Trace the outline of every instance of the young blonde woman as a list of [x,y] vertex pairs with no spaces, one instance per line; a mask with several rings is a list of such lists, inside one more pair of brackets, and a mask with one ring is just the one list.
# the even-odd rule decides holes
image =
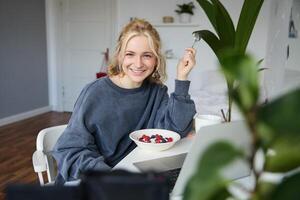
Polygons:
[[109,68],[108,76],[97,80],[87,85],[81,93],[75,105],[73,113],[67,128],[59,139],[54,149],[53,154],[58,164],[59,175],[56,179],[57,183],[78,179],[81,173],[87,170],[109,170],[114,166],[132,150],[137,146],[130,139],[128,134],[135,130],[149,128],[160,128],[172,130],[178,133],[183,137],[192,129],[192,119],[196,112],[194,103],[190,98],[188,91],[190,83],[186,78],[195,64],[195,50],[191,48],[187,48],[177,67],[177,78],[175,81],[175,90],[169,97],[167,91],[167,87],[162,84],[166,77],[165,70],[165,61],[161,51],[161,43],[159,35],[152,25],[145,20],[135,19],[124,27],[119,37],[114,57]]

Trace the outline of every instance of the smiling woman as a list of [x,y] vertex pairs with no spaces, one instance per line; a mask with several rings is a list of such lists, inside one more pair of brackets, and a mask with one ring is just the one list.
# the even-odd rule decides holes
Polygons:
[[118,40],[115,54],[108,71],[108,76],[97,80],[87,85],[81,93],[76,103],[70,122],[54,148],[53,154],[58,164],[59,175],[56,180],[57,183],[62,183],[66,181],[71,181],[79,178],[82,172],[89,170],[109,170],[113,167],[132,150],[136,147],[135,143],[129,138],[129,133],[137,130],[154,128],[167,129],[178,133],[183,137],[187,135],[191,130],[192,126],[192,119],[196,112],[194,103],[190,98],[188,91],[190,83],[186,78],[195,65],[195,50],[191,48],[186,49],[184,56],[179,62],[177,68],[177,79],[175,82],[175,91],[169,96],[167,92],[167,87],[162,84],[165,79],[165,60],[161,53],[161,47],[160,38],[157,32],[149,22],[139,19],[135,19],[124,27]]

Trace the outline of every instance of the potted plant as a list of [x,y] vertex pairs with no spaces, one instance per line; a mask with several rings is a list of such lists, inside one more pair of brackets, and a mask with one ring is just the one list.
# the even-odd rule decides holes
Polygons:
[[181,23],[190,23],[191,21],[191,16],[194,15],[193,9],[196,7],[194,6],[193,2],[190,2],[186,4],[177,4],[178,9],[174,11],[179,14],[179,18]]
[[[300,125],[299,121],[300,117],[300,88],[290,92],[266,104],[262,105],[258,103],[259,91],[258,67],[255,60],[249,56],[242,53],[240,54],[235,51],[227,51],[220,54],[221,64],[221,69],[224,75],[232,81],[238,86],[230,88],[229,93],[232,100],[240,110],[251,133],[252,153],[247,157],[241,149],[228,142],[220,141],[208,147],[203,154],[199,163],[198,169],[187,184],[184,194],[184,200],[240,199],[237,193],[233,193],[229,188],[233,186],[245,195],[252,200],[270,200],[293,199],[299,199],[300,193],[299,189],[300,181]],[[234,183],[228,180],[221,175],[221,170],[237,158],[242,158],[247,160],[253,171],[254,181],[254,187],[249,189],[244,187],[236,182]],[[275,181],[271,181],[264,178],[265,174],[282,177]],[[258,155],[263,158],[260,167],[256,163]]]
[[[216,55],[221,65],[222,60],[221,59],[222,52],[226,49],[232,49],[241,54],[245,54],[247,46],[255,24],[257,17],[259,13],[264,0],[244,0],[243,6],[239,18],[238,23],[236,29],[228,12],[219,0],[197,0],[197,1],[206,14],[213,27],[215,30],[216,34],[208,30],[200,30],[193,33],[204,40],[212,49]],[[232,99],[230,95],[228,95],[228,108],[226,112],[221,110],[224,120],[225,121],[231,121]],[[229,78],[225,76],[227,86],[229,92],[234,88],[235,82]]]

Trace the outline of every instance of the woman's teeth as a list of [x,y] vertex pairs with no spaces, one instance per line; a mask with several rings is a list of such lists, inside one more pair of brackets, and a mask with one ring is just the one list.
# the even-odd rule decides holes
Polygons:
[[141,73],[145,71],[146,70],[138,69],[132,69],[130,70],[136,73]]

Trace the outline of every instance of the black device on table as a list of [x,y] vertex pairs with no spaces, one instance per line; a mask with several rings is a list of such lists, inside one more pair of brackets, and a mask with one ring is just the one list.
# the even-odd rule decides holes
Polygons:
[[117,170],[112,172],[90,171],[84,173],[81,179],[81,183],[77,186],[60,186],[56,185],[50,186],[31,185],[27,184],[12,184],[6,187],[6,199],[9,200],[121,200],[169,200],[169,186],[167,180],[163,175],[151,172],[145,173],[133,173],[121,170]]

